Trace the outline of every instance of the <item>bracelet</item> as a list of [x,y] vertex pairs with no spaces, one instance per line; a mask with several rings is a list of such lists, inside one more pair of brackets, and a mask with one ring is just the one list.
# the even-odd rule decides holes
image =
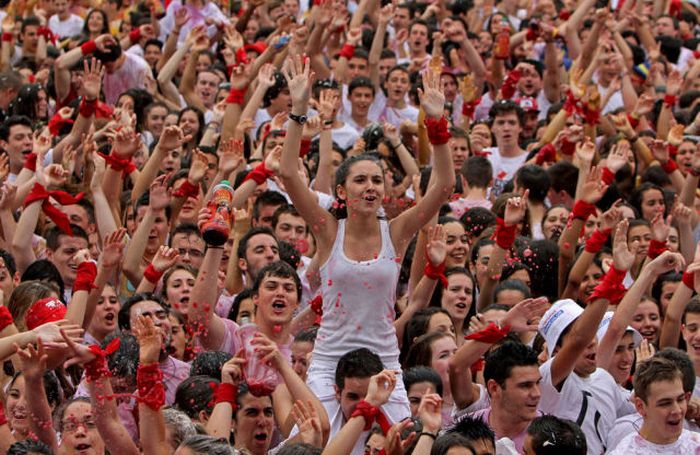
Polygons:
[[649,243],[647,256],[651,259],[654,259],[660,255],[668,249],[667,242],[663,240],[663,242],[653,239]]
[[12,42],[13,40],[13,34],[8,32],[3,32],[2,35],[2,41],[5,42]]
[[485,328],[478,332],[473,333],[468,335],[463,338],[466,340],[472,340],[485,343],[492,344],[496,343],[507,336],[510,331],[510,326],[508,325],[500,327],[495,323],[492,322]]
[[230,92],[228,96],[225,101],[226,104],[237,104],[241,105],[244,103],[247,90],[247,86],[246,88],[239,90],[240,89],[231,88]]
[[144,404],[153,410],[157,411],[165,405],[165,391],[163,383],[163,374],[159,367],[158,362],[147,365],[139,365],[137,372],[138,401]]
[[237,388],[235,385],[227,383],[220,383],[216,388],[213,400],[214,404],[223,403],[228,403],[232,406],[235,412],[237,405]]
[[616,305],[621,301],[625,294],[626,290],[622,283],[623,280],[627,272],[618,270],[611,266],[606,274],[598,285],[594,289],[588,300],[589,303],[599,299],[604,299],[608,300],[610,305]]
[[27,169],[33,172],[37,171],[36,170],[36,167],[37,157],[36,153],[30,153],[25,156],[25,159],[23,167],[23,168]]
[[442,145],[447,143],[451,137],[448,127],[447,119],[444,116],[439,119],[435,119],[426,117],[424,121],[427,128],[427,132],[429,140],[432,145]]
[[111,373],[107,367],[106,360],[107,356],[112,354],[118,350],[120,346],[120,338],[114,338],[103,351],[98,345],[93,345],[89,346],[90,351],[97,356],[93,360],[85,364],[84,368],[86,379],[89,382],[95,381],[105,377],[111,376]]
[[77,268],[76,277],[73,286],[73,292],[74,294],[79,291],[87,291],[88,293],[97,288],[94,283],[97,273],[97,266],[95,262],[91,260],[80,263]]
[[341,50],[339,54],[339,57],[345,57],[349,60],[354,56],[355,48],[356,47],[350,44],[345,44]]
[[87,98],[83,97],[79,106],[79,114],[85,118],[89,118],[94,115],[97,108],[97,99],[89,100]]
[[162,276],[164,272],[156,270],[152,264],[149,264],[144,271],[143,276],[146,280],[153,284],[157,284]]
[[437,435],[429,432],[423,431],[422,431],[418,437],[427,436],[435,440],[437,439]]
[[611,233],[611,229],[601,230],[596,229],[586,241],[584,248],[585,251],[594,254],[601,250],[607,241]]
[[686,271],[686,272],[683,273],[682,278],[682,283],[691,290],[693,291],[695,290],[694,279],[694,273],[690,273]]
[[274,174],[266,168],[264,161],[254,169],[247,174],[243,181],[245,183],[246,181],[253,180],[257,185],[261,185],[267,181],[267,179]]
[[81,50],[83,56],[94,53],[97,49],[97,48],[96,44],[94,40],[90,40],[80,46]]
[[445,275],[445,270],[446,266],[444,262],[438,265],[434,265],[429,259],[426,261],[426,265],[424,269],[424,273],[427,278],[435,280],[439,280],[443,287],[447,287],[448,283],[447,279]]
[[596,208],[594,204],[588,203],[582,200],[577,200],[575,203],[572,211],[572,215],[574,219],[580,219],[586,221],[590,216],[594,216],[596,213]]
[[356,405],[355,409],[351,415],[351,418],[360,416],[364,418],[365,422],[364,432],[369,430],[376,419],[377,422],[385,433],[392,426],[388,420],[380,410],[379,408],[372,405],[363,399]]
[[605,184],[609,185],[613,183],[615,179],[615,175],[609,168],[605,167],[604,167],[602,171],[602,180]]
[[670,108],[674,107],[677,102],[677,96],[673,95],[665,94],[663,102],[665,106]]
[[137,27],[128,34],[128,37],[131,42],[132,43],[136,43],[140,40],[141,36],[141,31],[140,27]]
[[678,169],[677,163],[672,159],[670,159],[665,163],[661,163],[661,167],[664,171],[667,174],[671,174]]

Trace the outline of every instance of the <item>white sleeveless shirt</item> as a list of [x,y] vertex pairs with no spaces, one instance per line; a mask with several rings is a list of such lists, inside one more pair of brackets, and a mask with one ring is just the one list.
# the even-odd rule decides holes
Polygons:
[[345,353],[358,348],[367,348],[379,355],[385,368],[400,369],[399,359],[399,349],[394,325],[395,315],[395,293],[402,261],[397,258],[391,238],[388,221],[380,220],[381,240],[381,249],[376,258],[368,261],[354,261],[347,258],[344,252],[345,220],[339,220],[337,234],[329,259],[320,269],[321,283],[323,299],[323,316],[313,352],[313,359],[336,363]]

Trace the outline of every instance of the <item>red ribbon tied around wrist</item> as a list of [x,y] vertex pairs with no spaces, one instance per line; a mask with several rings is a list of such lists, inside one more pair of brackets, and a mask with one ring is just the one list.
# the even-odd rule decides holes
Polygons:
[[485,343],[492,344],[496,343],[507,336],[510,331],[510,326],[508,325],[500,327],[495,323],[492,322],[486,327],[480,331],[464,336],[465,340],[472,340]]
[[165,391],[163,383],[163,374],[159,367],[158,363],[154,363],[147,365],[139,365],[137,372],[137,380],[138,396],[137,400],[145,404],[150,408],[157,411],[165,405]]
[[622,283],[623,280],[626,275],[626,271],[622,271],[618,270],[611,266],[610,268],[599,284],[594,289],[588,300],[589,303],[599,299],[604,299],[608,300],[610,305],[616,305],[621,301],[625,294],[626,290]]
[[53,191],[47,191],[40,183],[36,183],[31,191],[27,196],[24,202],[25,207],[34,202],[43,200],[42,209],[47,216],[65,233],[72,236],[73,234],[68,217],[56,207],[52,205],[48,199],[50,197],[62,205],[73,205],[78,203],[84,196],[82,192],[74,196],[64,191],[57,190]]
[[95,344],[88,347],[88,349],[97,357],[84,365],[85,374],[88,381],[94,381],[106,376],[108,377],[112,374],[106,366],[106,357],[114,353],[120,348],[120,338],[116,338],[107,345],[105,349],[101,349],[101,347]]
[[508,250],[512,246],[514,242],[516,237],[517,225],[510,226],[506,225],[504,220],[501,218],[497,218],[497,226],[492,239],[495,240],[497,245],[504,250]]
[[424,123],[427,129],[427,133],[429,140],[432,145],[442,145],[447,143],[451,137],[449,131],[447,119],[444,116],[439,119],[425,117]]
[[373,406],[365,400],[361,400],[356,406],[351,415],[351,418],[360,416],[364,418],[365,422],[364,431],[369,431],[375,420],[380,426],[385,435],[392,425],[378,407]]

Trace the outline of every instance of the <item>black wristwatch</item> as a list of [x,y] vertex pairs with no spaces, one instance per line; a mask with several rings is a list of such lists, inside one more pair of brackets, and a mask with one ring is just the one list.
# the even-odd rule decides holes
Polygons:
[[307,116],[305,115],[296,115],[290,112],[288,115],[289,119],[296,122],[301,125],[305,124],[307,120]]

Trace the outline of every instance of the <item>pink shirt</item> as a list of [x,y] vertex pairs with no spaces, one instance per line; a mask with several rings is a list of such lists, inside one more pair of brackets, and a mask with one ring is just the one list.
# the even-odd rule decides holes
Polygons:
[[[514,436],[500,434],[496,431],[495,438],[497,440],[506,437],[510,439],[514,444],[518,452],[522,454],[523,450],[524,442],[527,431],[523,430],[522,432]],[[491,426],[489,421],[491,409],[491,407],[484,409],[475,412],[470,416],[475,419],[480,420],[486,424],[495,431]],[[537,410],[538,416],[544,415],[539,411]]]

